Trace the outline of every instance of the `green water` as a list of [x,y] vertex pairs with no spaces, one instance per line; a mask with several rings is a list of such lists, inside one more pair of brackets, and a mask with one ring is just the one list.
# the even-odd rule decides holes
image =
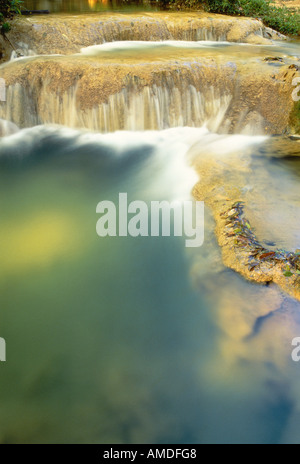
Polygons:
[[[0,363],[0,443],[233,443],[271,443],[297,441],[299,436],[292,424],[297,418],[299,366],[291,361],[290,339],[300,333],[299,303],[283,296],[278,288],[252,285],[223,266],[219,249],[214,238],[214,223],[207,208],[205,220],[206,234],[204,247],[192,250],[185,249],[184,238],[99,238],[96,234],[96,204],[103,200],[117,201],[119,192],[128,192],[129,200],[178,199],[188,198],[196,177],[185,161],[185,154],[195,139],[209,144],[210,135],[201,129],[184,128],[152,133],[82,134],[62,129],[40,128],[20,132],[3,140],[0,147],[1,269],[0,273],[1,335],[7,342],[7,363]],[[243,153],[252,143],[252,138],[247,137],[240,142]],[[277,176],[288,176],[288,168],[281,166]]]

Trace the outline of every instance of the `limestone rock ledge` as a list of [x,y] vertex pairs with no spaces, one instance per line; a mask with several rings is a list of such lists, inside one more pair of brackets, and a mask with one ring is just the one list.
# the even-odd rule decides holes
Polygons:
[[283,64],[279,67],[271,66],[259,57],[238,59],[221,51],[202,55],[196,50],[175,49],[172,54],[167,50],[168,59],[159,59],[156,54],[137,57],[126,56],[121,63],[119,55],[106,57],[73,56],[27,58],[5,64],[0,69],[0,77],[5,78],[7,89],[7,102],[0,103],[0,117],[11,121],[21,128],[50,123],[98,131],[161,129],[180,126],[200,127],[206,123],[211,131],[222,133],[281,134],[290,131],[290,119],[295,105],[292,99],[293,79],[300,74],[293,65]]
[[238,42],[257,44],[271,44],[273,40],[280,40],[286,38],[282,35],[265,26],[260,20],[249,18],[224,16],[206,13],[200,11],[191,13],[177,12],[160,12],[129,14],[108,13],[83,15],[52,15],[45,17],[18,18],[14,20],[11,31],[8,35],[15,49],[26,56],[32,54],[71,54],[79,52],[81,48],[106,42],[130,40],[158,41],[167,40],[186,40],[190,41],[208,40]]

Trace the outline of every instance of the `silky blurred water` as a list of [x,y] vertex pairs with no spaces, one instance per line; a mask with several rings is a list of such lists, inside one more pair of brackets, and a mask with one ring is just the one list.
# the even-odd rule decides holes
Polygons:
[[[188,149],[197,141],[209,145],[211,137],[206,129],[178,128],[160,132],[102,134],[88,134],[65,129],[40,127],[23,131],[2,140],[0,148],[1,267],[0,272],[0,334],[7,342],[7,363],[0,363],[0,443],[153,443],[157,444],[222,443],[280,443],[300,440],[294,424],[298,416],[299,366],[291,361],[291,338],[300,334],[299,303],[284,296],[276,287],[254,286],[223,266],[214,235],[214,223],[207,208],[205,219],[206,236],[204,246],[196,250],[185,249],[184,238],[99,238],[96,234],[96,204],[103,200],[117,201],[119,192],[128,192],[129,200],[187,199],[198,177],[188,165]],[[255,152],[258,140],[247,137],[240,139],[240,149]],[[283,165],[277,175],[288,174],[288,168]]]

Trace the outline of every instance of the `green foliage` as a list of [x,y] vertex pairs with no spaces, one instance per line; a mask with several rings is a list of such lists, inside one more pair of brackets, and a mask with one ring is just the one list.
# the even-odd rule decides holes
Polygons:
[[207,0],[207,1],[203,3],[206,3],[206,8],[211,12],[228,14],[229,15],[236,15],[240,14],[241,2],[238,0],[239,1],[221,0]]
[[296,12],[293,14],[289,9],[285,7],[281,8],[277,8],[271,5],[267,13],[263,17],[265,24],[283,33],[295,35],[300,35],[300,14]]
[[0,18],[1,32],[4,33],[9,31],[10,29],[10,25],[6,21],[6,19],[10,19],[11,18],[16,14],[20,14],[21,12],[21,6],[23,2],[20,0],[0,0]]
[[300,16],[299,11],[292,11],[286,7],[276,7],[271,0],[239,0],[235,1],[227,0],[206,0],[206,9],[211,12],[220,13],[231,15],[239,15],[251,17],[261,18],[266,25],[273,28],[282,33],[295,35],[300,34]]
[[6,22],[2,23],[1,33],[2,32],[4,34],[10,31],[11,29],[11,27],[9,23],[7,22]]
[[193,9],[201,7],[204,7],[206,11],[222,14],[237,16],[242,16],[259,18],[268,26],[284,34],[300,35],[300,12],[295,10],[294,11],[286,7],[278,7],[270,0],[184,0],[160,0],[160,3],[165,7],[175,7],[179,9],[189,8]]

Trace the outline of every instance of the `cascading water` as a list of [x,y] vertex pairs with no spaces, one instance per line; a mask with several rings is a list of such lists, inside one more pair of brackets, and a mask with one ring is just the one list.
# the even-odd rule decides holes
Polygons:
[[[1,268],[0,273],[1,317],[0,336],[6,338],[9,363],[1,363],[0,443],[30,443],[286,443],[299,441],[299,432],[294,426],[299,416],[299,377],[297,364],[291,361],[291,340],[300,334],[299,302],[282,291],[279,286],[253,284],[224,266],[215,235],[214,214],[223,203],[246,202],[245,213],[255,228],[258,240],[266,246],[294,251],[299,247],[298,221],[300,205],[297,193],[300,157],[280,158],[278,140],[289,143],[296,154],[299,142],[269,134],[281,134],[288,129],[293,102],[290,96],[297,71],[293,66],[298,44],[289,43],[259,46],[223,43],[147,42],[96,45],[72,56],[23,58],[0,66],[0,77],[6,79],[6,102],[0,103],[0,117],[20,126],[20,131],[0,139]],[[119,192],[127,192],[129,201],[183,201],[191,198],[191,193],[198,181],[194,194],[205,197],[205,243],[200,249],[186,249],[183,237],[98,237],[96,233],[96,205],[105,199],[118,203]],[[268,63],[270,54],[282,55],[284,63]],[[287,226],[280,224],[278,217],[286,217]]]
[[283,36],[270,29],[265,27],[261,21],[253,19],[239,18],[232,18],[224,16],[204,14],[200,12],[194,13],[182,13],[145,12],[127,15],[118,13],[97,15],[55,15],[48,17],[29,17],[19,23],[17,38],[13,34],[9,36],[16,50],[23,55],[38,54],[52,54],[56,53],[69,54],[79,52],[81,48],[116,41],[148,41],[183,40],[194,41],[207,40],[251,43],[258,44],[272,44],[270,38],[280,40]]
[[142,42],[124,42],[91,47],[82,50],[81,54],[64,57],[35,57],[14,61],[3,66],[2,74],[7,86],[7,103],[0,106],[0,117],[22,127],[53,123],[99,131],[165,129],[170,127],[185,126],[199,127],[206,123],[212,131],[263,133],[281,133],[286,129],[293,105],[291,97],[292,81],[298,73],[292,66],[295,49],[285,45],[285,64],[279,68],[274,68],[264,61],[270,52],[269,47],[196,42],[190,45],[186,42],[167,42],[146,44]]

